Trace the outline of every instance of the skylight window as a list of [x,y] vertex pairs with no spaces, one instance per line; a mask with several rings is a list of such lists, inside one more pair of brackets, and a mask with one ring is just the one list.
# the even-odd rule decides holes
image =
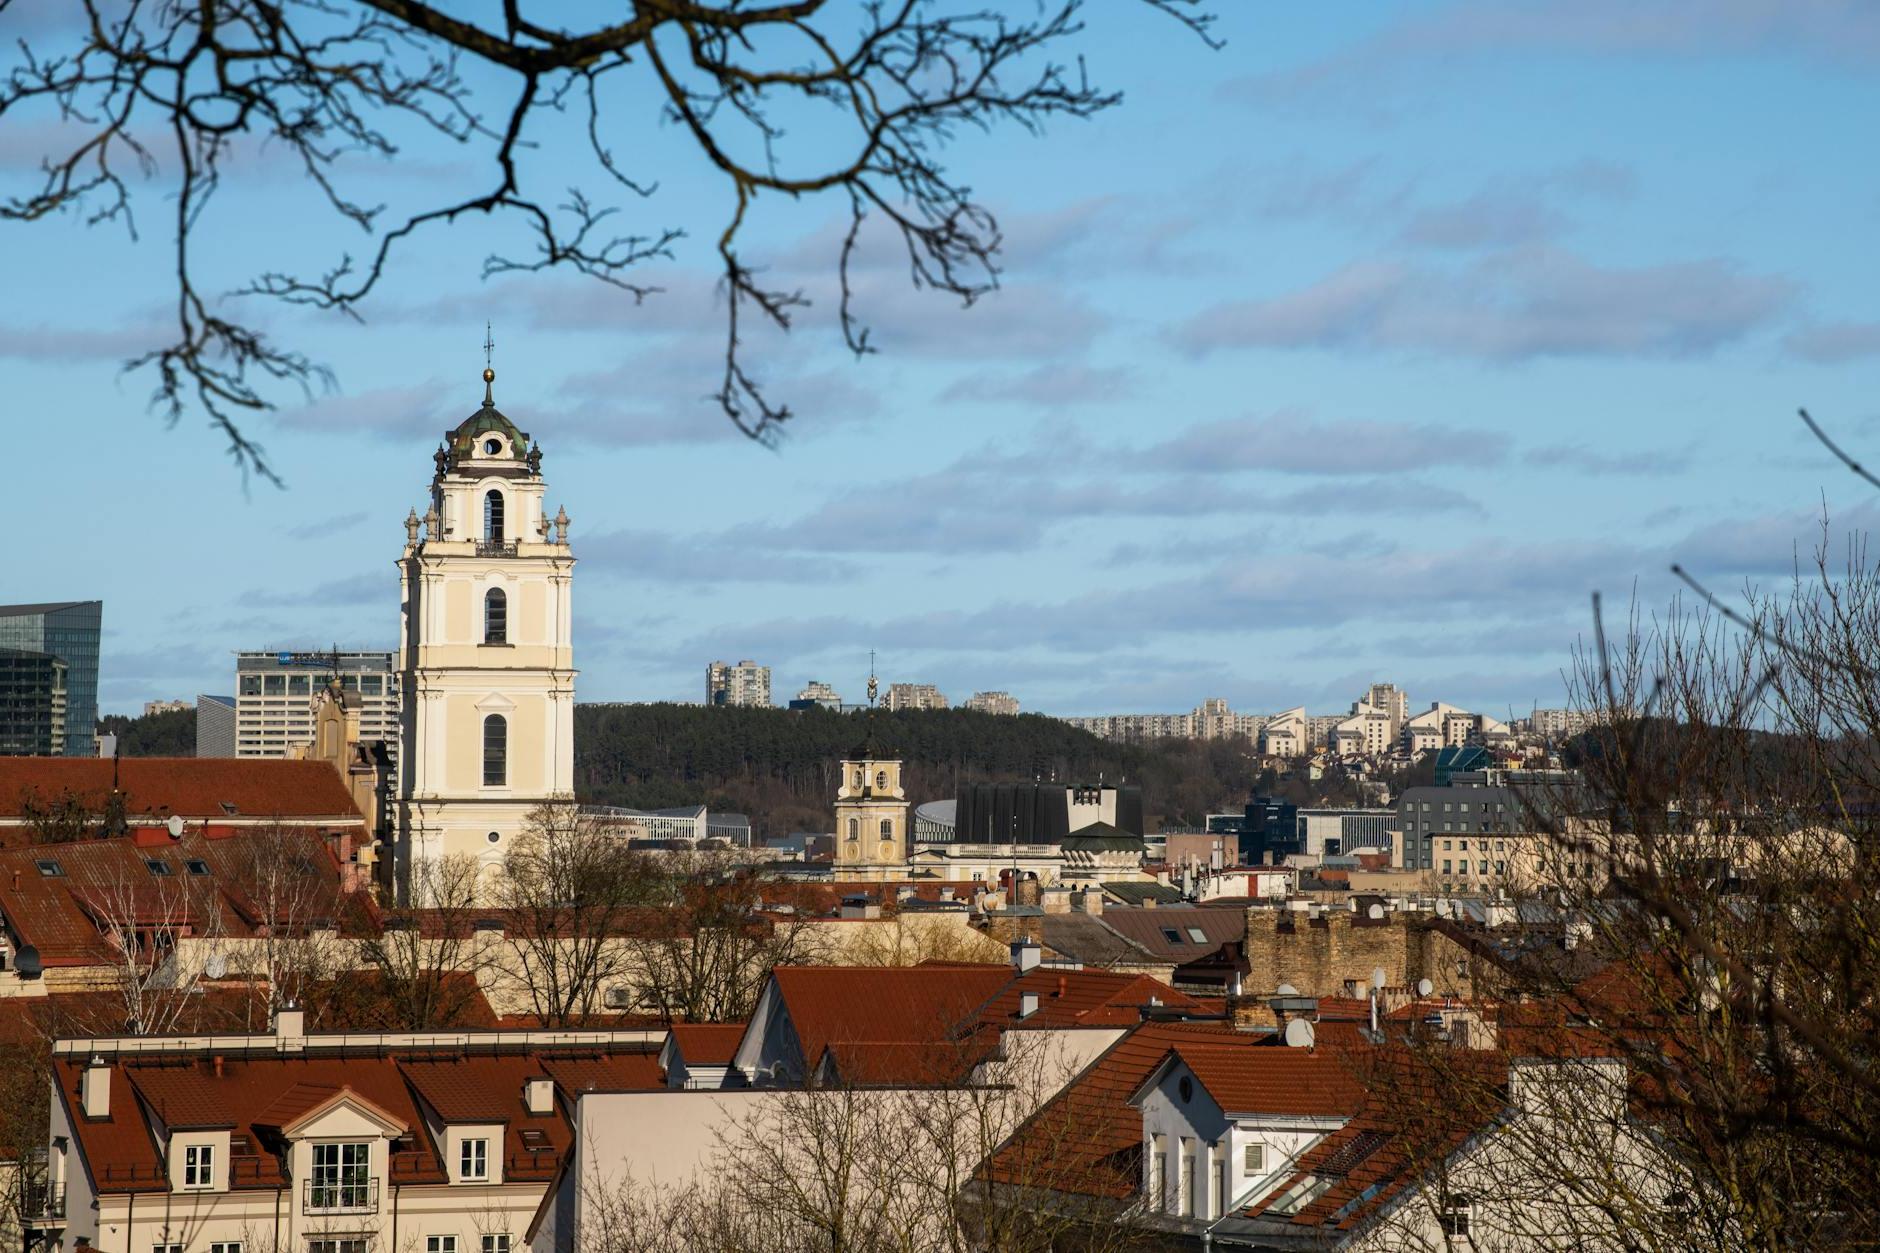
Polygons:
[[165,860],[153,858],[145,861],[146,867],[153,876],[166,877],[174,873],[174,867]]
[[212,872],[207,862],[201,859],[188,859],[185,864],[190,876],[207,876]]
[[1206,935],[1200,928],[1194,927],[1188,927],[1187,932],[1188,936],[1191,941],[1198,944],[1206,943],[1207,939]]
[[238,814],[240,812],[238,806],[232,802],[222,801],[220,806],[224,813],[231,816]]
[[1284,1215],[1296,1214],[1315,1201],[1332,1187],[1333,1178],[1309,1174],[1302,1177],[1269,1207],[1272,1212]]
[[1183,943],[1182,937],[1176,929],[1169,927],[1164,927],[1161,930],[1164,937],[1169,943],[1178,945]]
[[49,859],[41,859],[36,862],[37,869],[42,876],[49,877],[63,877],[64,872],[61,865],[57,860]]

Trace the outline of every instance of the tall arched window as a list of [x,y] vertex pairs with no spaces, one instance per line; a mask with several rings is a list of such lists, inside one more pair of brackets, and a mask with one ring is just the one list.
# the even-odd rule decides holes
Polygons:
[[493,714],[486,717],[484,721],[483,750],[483,786],[504,786],[506,782],[507,727],[505,717]]
[[855,840],[859,838],[859,820],[851,817],[848,821],[847,837],[851,840]]
[[505,536],[504,501],[501,492],[492,488],[486,494],[484,500],[484,519],[485,539],[491,542],[501,542]]
[[880,823],[880,838],[883,840],[892,840],[894,837],[892,820],[884,819]]
[[486,593],[485,604],[485,644],[507,644],[506,617],[506,593],[500,588],[490,590]]

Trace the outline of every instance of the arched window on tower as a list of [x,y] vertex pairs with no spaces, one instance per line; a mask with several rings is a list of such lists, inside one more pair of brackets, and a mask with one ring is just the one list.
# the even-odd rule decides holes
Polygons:
[[879,824],[880,830],[880,838],[883,840],[890,840],[894,839],[893,822],[889,819],[882,819]]
[[506,719],[501,715],[491,714],[484,719],[483,750],[483,786],[505,786],[506,780],[507,730]]
[[486,592],[485,605],[485,633],[484,644],[507,644],[507,617],[506,594],[502,589],[494,588]]
[[885,771],[878,771],[876,775],[876,781],[875,785],[877,789],[885,790],[887,786],[887,777]]
[[493,488],[484,495],[484,520],[485,540],[492,542],[503,542],[505,535],[504,502],[501,492]]
[[859,838],[859,820],[851,817],[848,821],[847,835],[849,840],[855,840]]

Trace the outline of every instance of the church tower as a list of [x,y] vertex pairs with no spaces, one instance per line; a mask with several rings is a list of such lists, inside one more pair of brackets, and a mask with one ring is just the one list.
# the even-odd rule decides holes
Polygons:
[[574,682],[571,639],[572,558],[565,509],[547,517],[540,447],[493,405],[493,371],[486,368],[483,405],[453,429],[435,454],[429,506],[422,520],[414,509],[405,521],[407,540],[401,560],[402,605],[398,662],[403,694],[397,811],[400,891],[408,891],[413,868],[450,856],[468,853],[485,866],[499,864],[536,804],[572,795]]
[[907,859],[909,850],[908,805],[901,777],[902,762],[877,751],[872,733],[877,682],[871,672],[869,683],[869,731],[864,743],[842,761],[835,805],[836,826],[833,872],[835,879],[879,880],[901,878],[908,873]]

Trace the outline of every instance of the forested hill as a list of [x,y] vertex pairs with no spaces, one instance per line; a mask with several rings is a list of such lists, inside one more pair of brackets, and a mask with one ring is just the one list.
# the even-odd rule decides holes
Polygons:
[[[838,764],[865,739],[867,714],[671,704],[615,705],[589,704],[575,707],[576,790],[583,801],[651,809],[703,802],[717,809],[748,813],[762,834],[829,830]],[[904,760],[904,785],[913,804],[952,797],[959,783],[1047,780],[1142,784],[1149,826],[1200,825],[1207,813],[1243,807],[1251,784],[1250,744],[1243,741],[1172,741],[1136,746],[1108,742],[1042,715],[999,716],[961,710],[875,712],[874,739],[879,749]]]

